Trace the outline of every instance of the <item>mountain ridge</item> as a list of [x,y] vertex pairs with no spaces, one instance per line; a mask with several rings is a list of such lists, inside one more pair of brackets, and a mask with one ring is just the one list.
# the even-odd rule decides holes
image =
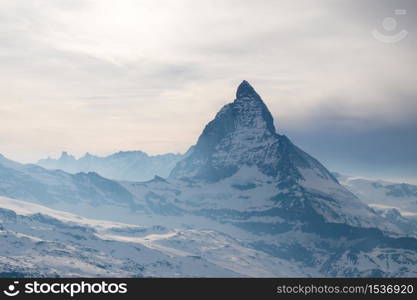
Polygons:
[[93,155],[87,152],[84,156],[78,159],[64,151],[58,159],[47,158],[39,160],[37,164],[47,169],[53,170],[58,169],[74,174],[81,172],[95,172],[106,178],[117,180],[144,181],[152,179],[155,175],[163,177],[167,177],[169,173],[176,163],[184,155],[180,154],[169,153],[157,155],[149,155],[145,152],[141,151],[121,151],[102,157]]

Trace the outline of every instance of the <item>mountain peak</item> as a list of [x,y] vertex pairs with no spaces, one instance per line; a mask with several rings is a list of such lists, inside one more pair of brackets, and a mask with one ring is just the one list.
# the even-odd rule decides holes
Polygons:
[[[274,150],[278,141],[278,137],[273,122],[273,117],[265,104],[250,84],[244,80],[239,86],[236,93],[236,98],[233,102],[226,105],[219,111],[214,119],[206,125],[195,146],[191,154],[181,163],[176,166],[171,173],[171,176],[179,178],[184,177],[191,177],[204,178],[210,181],[215,181],[232,175],[243,165],[269,166],[271,162],[276,160],[274,151],[270,151],[272,146]],[[276,165],[271,168],[276,170]],[[265,171],[270,174],[275,172]]]
[[66,161],[75,160],[75,157],[69,154],[68,152],[64,151],[61,154],[61,155],[59,159],[60,160]]
[[[227,104],[224,108],[233,110],[232,114],[240,126],[237,127],[246,127],[246,130],[252,130],[256,127],[264,127],[269,134],[275,135],[276,133],[275,127],[273,123],[273,118],[268,108],[263,101],[260,95],[259,95],[248,81],[243,80],[236,90],[236,98],[234,102],[230,104],[230,108]],[[258,129],[257,133],[261,133]]]
[[236,93],[236,99],[231,103],[227,104],[219,111],[214,119],[206,125],[196,144],[190,152],[183,160],[177,163],[170,176],[176,178],[193,178],[214,182],[232,176],[243,167],[257,167],[259,171],[266,175],[281,181],[295,180],[302,180],[303,176],[301,170],[308,169],[318,177],[333,180],[328,171],[317,161],[291,143],[289,139],[276,133],[272,116],[262,99],[245,79],[239,86]]
[[72,156],[67,153],[69,152],[64,151],[61,153],[61,158],[71,157]]
[[82,159],[88,159],[97,158],[95,156],[88,152],[86,152],[84,156],[83,155]]
[[250,96],[254,96],[259,97],[259,96],[249,82],[245,80],[244,79],[238,87],[236,93],[236,97],[237,99],[246,97]]

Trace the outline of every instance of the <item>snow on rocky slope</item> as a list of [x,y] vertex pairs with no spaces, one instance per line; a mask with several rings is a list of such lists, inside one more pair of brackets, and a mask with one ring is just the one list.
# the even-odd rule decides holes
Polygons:
[[[371,227],[378,227],[390,230],[389,225],[345,188],[341,186],[331,173],[315,159],[294,145],[287,137],[276,132],[272,116],[262,99],[248,82],[243,81],[237,89],[236,98],[233,102],[224,106],[207,126],[190,152],[172,171],[170,177],[178,180],[195,182],[206,196],[208,205],[216,204],[231,209],[233,205],[250,205],[260,207],[264,210],[279,207],[290,207],[298,205],[305,208],[309,207],[328,222],[345,223],[356,226]],[[180,198],[187,202],[193,197],[186,188],[178,187],[177,189],[188,192]],[[228,193],[227,200],[221,201],[212,191],[220,196]],[[198,193],[198,187],[190,193]]]
[[[137,260],[129,261],[128,266],[137,264],[144,268],[140,274],[144,276],[193,276],[222,274],[228,276],[303,276],[417,276],[417,240],[396,220],[369,207],[343,185],[319,162],[293,144],[289,138],[276,132],[272,117],[264,102],[249,83],[245,81],[238,87],[235,101],[226,105],[206,127],[196,143],[176,165],[167,179],[157,177],[145,182],[113,181],[93,173],[68,174],[62,171],[50,171],[37,166],[16,164],[10,161],[0,161],[0,195],[32,201],[87,216],[154,227],[163,224],[170,229],[147,237],[129,230],[117,229],[94,230],[75,252],[91,246],[90,239],[97,238],[101,246],[109,240],[122,249],[115,257],[122,260],[137,255],[130,247],[137,244],[144,248],[143,253],[156,250],[161,260],[171,262],[176,267],[152,268],[154,261],[138,256]],[[134,277],[133,270],[115,262],[114,269]],[[186,268],[190,259],[197,259],[196,272]],[[97,249],[99,258],[110,254],[105,247]],[[208,269],[204,270],[203,265],[207,262]],[[182,264],[179,257],[188,261]]]
[[82,276],[139,277],[197,277],[241,277],[302,276],[302,273],[289,263],[259,251],[245,247],[237,240],[224,234],[213,231],[177,230],[159,226],[145,227],[105,221],[93,220],[54,210],[24,201],[0,197],[0,276],[53,276],[78,277]]
[[403,215],[412,217],[417,215],[417,186],[404,183],[397,183],[381,180],[372,179],[350,176],[342,175],[336,173],[341,184],[344,186],[357,196],[362,201],[372,207],[381,209],[388,208],[397,208]]
[[176,215],[185,218],[192,214],[212,219],[219,223],[232,225],[251,233],[244,241],[253,248],[289,261],[316,276],[413,276],[417,270],[417,240],[406,235],[398,225],[365,204],[338,182],[336,178],[315,159],[297,147],[285,136],[276,133],[271,114],[260,97],[245,80],[238,88],[235,101],[223,107],[213,120],[206,127],[196,143],[188,152],[185,158],[178,163],[167,180],[157,177],[150,181],[142,183],[122,183],[143,205],[159,215]]
[[380,180],[342,175],[338,173],[334,173],[342,185],[356,195],[361,201],[369,206],[386,219],[397,226],[404,233],[408,235],[417,237],[417,186],[403,183],[397,183]]
[[53,205],[59,203],[67,203],[76,206],[82,203],[87,203],[93,206],[108,204],[128,206],[133,205],[134,201],[133,196],[117,182],[112,180],[107,179],[93,172],[87,173],[70,174],[60,170],[48,170],[36,165],[30,164],[21,164],[7,159],[1,155],[0,160],[0,195],[3,196],[35,202],[46,205]]

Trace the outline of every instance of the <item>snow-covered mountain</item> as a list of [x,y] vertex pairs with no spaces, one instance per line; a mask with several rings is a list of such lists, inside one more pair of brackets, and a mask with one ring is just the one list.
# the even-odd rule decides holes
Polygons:
[[[243,81],[238,88],[234,102],[226,105],[219,111],[214,120],[207,125],[198,140],[183,160],[179,162],[170,174],[171,178],[178,180],[179,190],[187,190],[181,187],[182,182],[193,182],[200,185],[210,198],[206,201],[208,206],[216,205],[225,208],[233,209],[255,207],[266,209],[281,207],[282,211],[294,206],[299,206],[299,214],[307,213],[310,219],[312,211],[327,221],[367,227],[384,226],[384,222],[378,216],[338,182],[329,171],[315,159],[294,145],[287,137],[276,132],[271,114],[260,97],[248,82]],[[227,201],[218,201],[219,197],[211,194],[226,193],[224,185],[229,192]],[[182,200],[194,197],[182,195]],[[237,198],[245,193],[247,198]],[[207,194],[207,183],[211,187]]]
[[[248,257],[243,260],[251,264],[258,263],[258,273],[244,273],[249,276],[282,276],[385,276],[417,276],[417,238],[391,215],[379,212],[359,200],[357,196],[340,183],[322,164],[293,144],[289,138],[276,132],[272,116],[264,102],[248,82],[244,81],[238,88],[235,100],[223,107],[215,117],[205,128],[197,142],[175,166],[167,179],[157,176],[146,182],[115,181],[104,178],[95,173],[68,174],[62,171],[51,171],[32,165],[22,165],[6,160],[0,162],[0,195],[37,202],[84,216],[153,227],[163,224],[169,232],[183,232],[172,235],[173,239],[158,238],[158,246],[171,247],[178,244],[177,251],[183,251],[210,258],[211,263],[240,275],[245,267],[229,263],[237,259],[227,251],[218,251],[220,256],[204,256],[202,250],[222,244],[226,248],[240,249],[254,257],[252,261]],[[282,267],[283,273],[278,274],[265,267],[269,264]],[[167,275],[166,270],[160,272],[160,276]],[[211,236],[206,232],[217,232]],[[214,270],[206,276],[213,276]],[[239,258],[240,252],[234,252]]]
[[18,200],[0,197],[0,277],[32,277],[36,276],[61,277],[162,277],[239,277],[304,276],[296,268],[289,263],[262,252],[245,247],[237,240],[224,234],[214,231],[174,230],[161,226],[144,227],[106,221],[92,220]]
[[69,205],[77,206],[81,203],[86,203],[93,206],[108,204],[115,205],[134,205],[134,197],[119,183],[100,176],[96,173],[86,173],[70,174],[60,170],[48,170],[33,164],[29,164],[25,165],[9,160],[2,156],[0,159],[0,196],[3,196],[31,201],[47,205],[53,205],[59,203],[66,203]]
[[394,208],[400,211],[404,216],[417,217],[417,186],[404,183],[397,183],[381,180],[370,179],[343,175],[335,173],[340,183],[353,193],[365,203],[372,207],[380,209],[387,209]]
[[256,249],[306,268],[310,267],[317,276],[408,276],[416,271],[417,239],[400,237],[404,232],[395,224],[362,202],[338,182],[336,178],[315,159],[298,148],[287,137],[276,133],[271,115],[261,98],[245,80],[238,88],[234,102],[223,107],[213,120],[205,128],[202,134],[183,160],[178,163],[167,180],[157,178],[145,183],[122,183],[127,189],[157,214],[185,216],[190,214],[201,216],[240,228],[254,235],[246,238],[246,242]]
[[349,176],[337,173],[333,173],[340,183],[357,196],[363,202],[372,208],[382,216],[401,229],[405,233],[409,235],[413,235],[417,237],[417,186],[409,184],[392,182],[381,180]]
[[106,178],[118,180],[141,181],[149,180],[156,176],[167,177],[178,161],[182,158],[182,154],[175,154],[169,153],[161,155],[156,155],[152,156],[140,151],[123,151],[104,157],[95,156],[88,153],[84,156],[78,159],[66,152],[62,152],[61,156],[57,159],[48,158],[39,160],[37,164],[42,167],[52,170],[61,170],[73,174],[81,172],[95,172]]

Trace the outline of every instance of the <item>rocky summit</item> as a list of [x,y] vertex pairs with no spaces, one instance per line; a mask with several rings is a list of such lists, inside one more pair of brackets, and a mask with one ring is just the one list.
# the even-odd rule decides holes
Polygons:
[[303,179],[302,169],[310,169],[319,177],[337,182],[335,178],[316,160],[292,144],[287,137],[276,132],[272,115],[259,95],[247,81],[243,81],[239,86],[236,93],[236,98],[232,103],[225,105],[211,122],[207,124],[196,145],[191,148],[186,158],[176,165],[171,173],[171,177],[178,178],[189,178],[202,179],[210,182],[214,182],[232,176],[243,166],[256,166],[264,174],[280,180],[296,179]]

